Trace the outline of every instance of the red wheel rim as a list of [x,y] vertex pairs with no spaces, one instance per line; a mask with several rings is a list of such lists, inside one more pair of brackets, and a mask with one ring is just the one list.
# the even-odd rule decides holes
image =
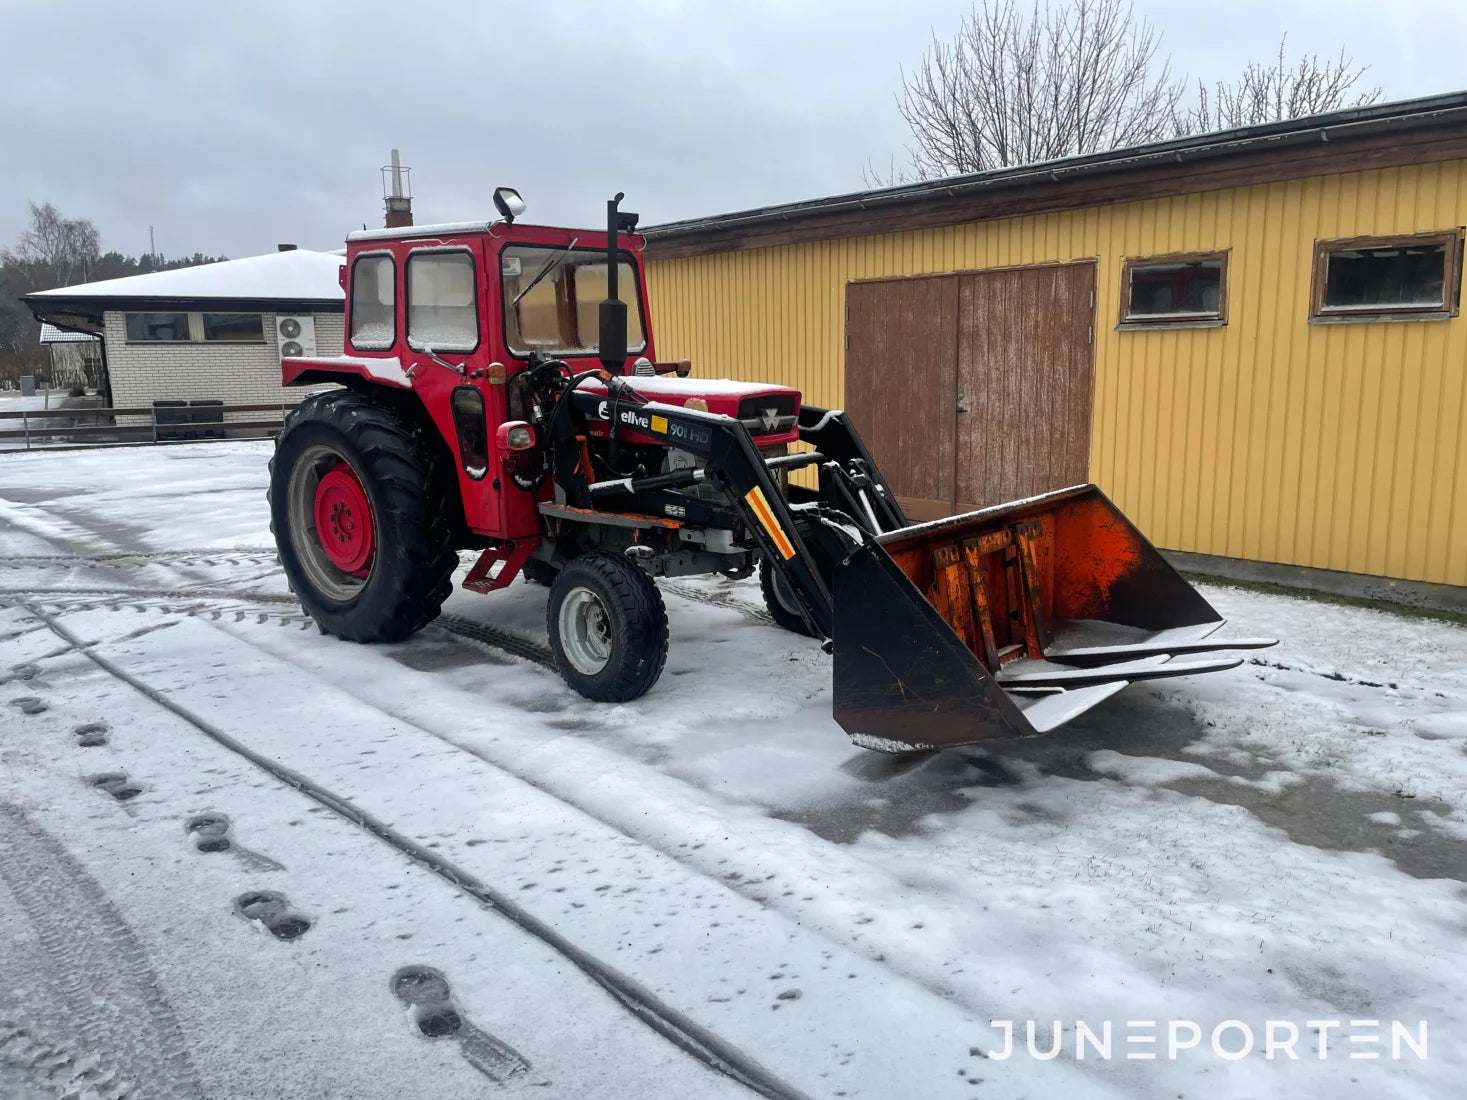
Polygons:
[[371,510],[365,491],[358,477],[346,462],[341,461],[320,479],[315,493],[314,512],[317,538],[325,554],[332,564],[343,571],[359,577],[367,574],[374,547],[374,534]]

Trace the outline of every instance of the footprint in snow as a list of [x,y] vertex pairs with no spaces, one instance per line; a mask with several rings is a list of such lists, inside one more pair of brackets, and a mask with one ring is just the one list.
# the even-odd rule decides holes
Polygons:
[[491,1080],[501,1083],[528,1073],[532,1065],[520,1053],[501,1040],[468,1022],[454,1001],[446,978],[440,971],[428,966],[411,966],[400,969],[389,983],[393,994],[409,1008],[418,1032],[428,1039],[455,1038],[467,1061]]
[[96,722],[83,724],[74,728],[73,732],[77,739],[78,747],[99,747],[107,744],[109,728],[105,723]]
[[231,835],[232,824],[226,815],[215,812],[204,812],[190,817],[184,824],[185,830],[192,838],[193,846],[201,853],[232,851],[254,869],[268,871],[284,870],[283,865],[268,857],[239,845]]
[[125,773],[113,772],[93,776],[90,781],[92,786],[108,794],[119,802],[128,802],[143,792],[143,788],[129,779]]
[[284,895],[273,891],[253,891],[239,896],[235,901],[236,911],[247,920],[260,922],[275,938],[288,941],[298,938],[312,927],[312,921],[292,908]]
[[34,715],[44,712],[49,709],[47,704],[40,698],[35,696],[25,696],[11,700],[10,705],[19,708],[25,715]]

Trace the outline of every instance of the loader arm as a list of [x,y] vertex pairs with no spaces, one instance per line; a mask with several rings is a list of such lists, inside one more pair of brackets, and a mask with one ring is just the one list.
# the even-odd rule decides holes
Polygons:
[[[722,490],[765,556],[793,592],[808,623],[820,638],[830,639],[834,628],[834,603],[829,585],[767,461],[760,453],[744,424],[736,418],[652,401],[641,401],[624,387],[622,399],[609,401],[595,393],[572,390],[568,398],[582,418],[594,421],[606,412],[613,441],[619,432],[634,432],[696,455],[704,461],[702,473]],[[591,487],[595,497],[626,511],[663,513],[654,494],[691,483],[695,475],[690,471],[679,474],[658,474]]]
[[[765,459],[744,424],[734,418],[639,399],[630,383],[612,390],[612,400],[572,391],[570,398],[582,417],[609,419],[613,440],[618,430],[647,436],[700,456],[705,467],[593,485],[592,493],[627,511],[661,514],[663,495],[706,477],[722,490],[731,511],[724,523],[741,522],[799,605],[808,625],[834,655],[833,716],[858,745],[886,752],[908,752],[1032,736],[1055,729],[1135,681],[1232,669],[1242,658],[1215,651],[1263,648],[1275,640],[1217,638],[1223,619],[1094,485],[1077,486],[929,523],[910,525],[880,471],[844,412],[805,406],[799,416],[800,439],[814,450]],[[774,474],[806,466],[818,467],[819,488],[792,485],[783,493]]]

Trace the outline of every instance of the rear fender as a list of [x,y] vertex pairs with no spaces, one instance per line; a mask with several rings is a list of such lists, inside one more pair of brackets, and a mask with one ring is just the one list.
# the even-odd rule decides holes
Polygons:
[[401,390],[411,390],[411,386],[398,358],[373,358],[340,356],[328,358],[285,358],[281,361],[282,385],[287,387],[329,383],[347,384],[348,379],[355,378]]

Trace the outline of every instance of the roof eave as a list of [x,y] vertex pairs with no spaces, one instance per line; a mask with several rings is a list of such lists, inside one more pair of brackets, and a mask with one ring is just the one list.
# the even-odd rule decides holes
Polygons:
[[37,293],[21,297],[37,321],[66,327],[66,323],[53,320],[55,316],[86,317],[101,322],[103,314],[108,311],[192,312],[205,310],[222,312],[331,313],[344,313],[345,299],[244,298],[154,297],[46,294]]
[[1385,132],[1407,132],[1454,126],[1467,131],[1467,92],[1445,95],[1370,108],[1360,108],[1285,122],[1189,137],[1156,144],[924,182],[655,225],[644,230],[651,252],[687,239],[809,221],[862,211],[907,207],[917,208],[1042,184],[1050,187],[1136,172],[1158,165],[1222,161],[1247,154],[1266,155],[1332,142],[1347,142]]

